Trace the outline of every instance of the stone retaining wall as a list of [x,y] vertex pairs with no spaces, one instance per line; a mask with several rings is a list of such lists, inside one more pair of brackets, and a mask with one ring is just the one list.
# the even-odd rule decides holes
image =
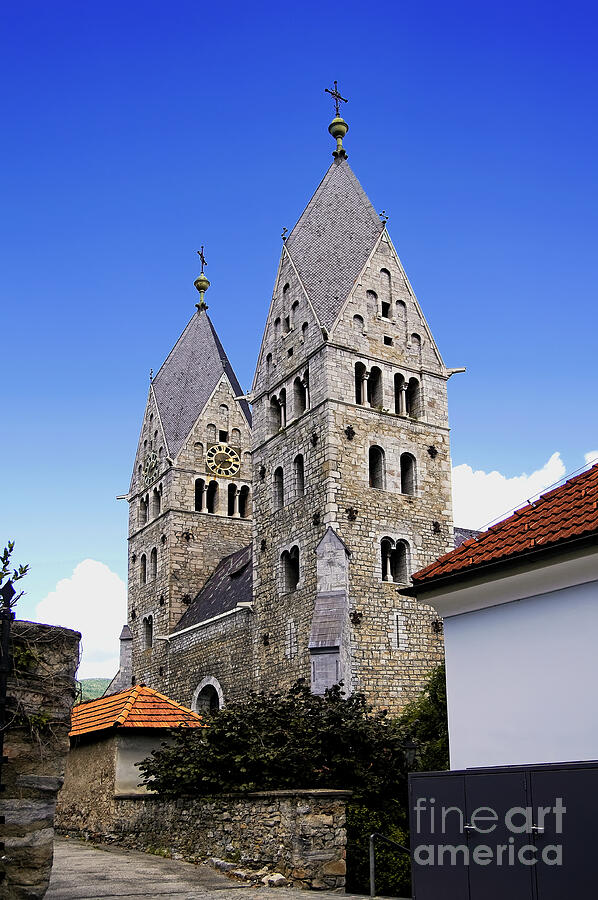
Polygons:
[[78,662],[80,634],[68,629],[16,620],[12,627],[12,653],[14,670],[8,681],[7,694],[9,701],[4,750],[7,761],[2,767],[2,782],[4,789],[0,799],[0,815],[5,818],[0,830],[5,849],[0,867],[0,898],[42,898],[46,892],[51,872],[53,855],[54,819],[57,792],[62,784],[69,743],[68,735],[76,685],[74,676]]
[[[279,872],[296,886],[330,890],[344,889],[346,866],[345,856],[346,842],[345,808],[350,792],[315,790],[262,792],[245,795],[227,795],[209,799],[165,801],[152,797],[115,797],[113,828],[109,833],[85,835],[138,850],[162,852],[193,861],[217,857],[256,871],[265,866],[272,872]],[[63,815],[61,821],[62,831],[81,834],[80,825],[70,829],[68,819]]]

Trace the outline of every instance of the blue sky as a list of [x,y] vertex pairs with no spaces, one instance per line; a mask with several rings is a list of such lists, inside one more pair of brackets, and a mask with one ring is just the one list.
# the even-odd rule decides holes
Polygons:
[[[592,3],[438,3],[250,4],[25,2],[4,10],[2,189],[1,229],[3,414],[0,452],[4,475],[0,520],[0,541],[15,538],[18,558],[32,564],[19,612],[23,618],[85,559],[96,560],[123,578],[126,572],[126,508],[114,498],[126,491],[152,366],[156,372],[194,309],[198,246],[207,245],[210,312],[243,386],[249,388],[278,260],[282,226],[292,227],[331,160],[332,142],[326,131],[333,107],[324,90],[336,77],[346,97],[349,160],[376,208],[390,213],[389,230],[447,364],[469,368],[449,384],[453,464],[518,479],[521,492],[562,470],[575,470],[598,445],[596,414],[596,286],[598,128],[595,115],[597,14]],[[103,606],[101,596],[81,603]]]

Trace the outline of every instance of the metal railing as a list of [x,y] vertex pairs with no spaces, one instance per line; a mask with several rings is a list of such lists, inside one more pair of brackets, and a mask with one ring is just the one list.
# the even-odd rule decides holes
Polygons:
[[379,833],[371,833],[369,840],[369,860],[370,882],[370,897],[372,898],[376,897],[375,866],[375,839],[382,840],[398,848],[402,851],[410,855],[410,849],[393,840],[386,836]]

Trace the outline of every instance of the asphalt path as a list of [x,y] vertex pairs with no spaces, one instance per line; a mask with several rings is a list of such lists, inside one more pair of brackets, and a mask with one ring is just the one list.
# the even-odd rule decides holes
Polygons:
[[[197,865],[112,846],[94,844],[57,837],[55,843],[54,864],[49,888],[45,900],[98,900],[108,898],[123,900],[137,900],[141,898],[173,898],[185,900],[211,895],[217,900],[287,900],[299,900],[309,894],[317,894],[319,900],[338,900],[339,894],[330,892],[308,892],[286,887],[249,886],[232,880],[223,874],[205,865]],[[361,896],[355,900],[365,900]]]

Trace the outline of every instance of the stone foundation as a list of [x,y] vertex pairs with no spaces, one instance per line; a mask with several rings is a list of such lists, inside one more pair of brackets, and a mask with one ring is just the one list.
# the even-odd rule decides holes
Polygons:
[[112,825],[109,832],[93,833],[86,829],[79,817],[61,815],[61,831],[116,843],[128,848],[177,855],[191,862],[217,857],[254,870],[266,867],[273,872],[278,872],[298,887],[332,890],[344,890],[346,866],[345,856],[346,850],[345,808],[350,792],[335,790],[276,791],[191,800],[164,801],[154,797],[115,797]]

